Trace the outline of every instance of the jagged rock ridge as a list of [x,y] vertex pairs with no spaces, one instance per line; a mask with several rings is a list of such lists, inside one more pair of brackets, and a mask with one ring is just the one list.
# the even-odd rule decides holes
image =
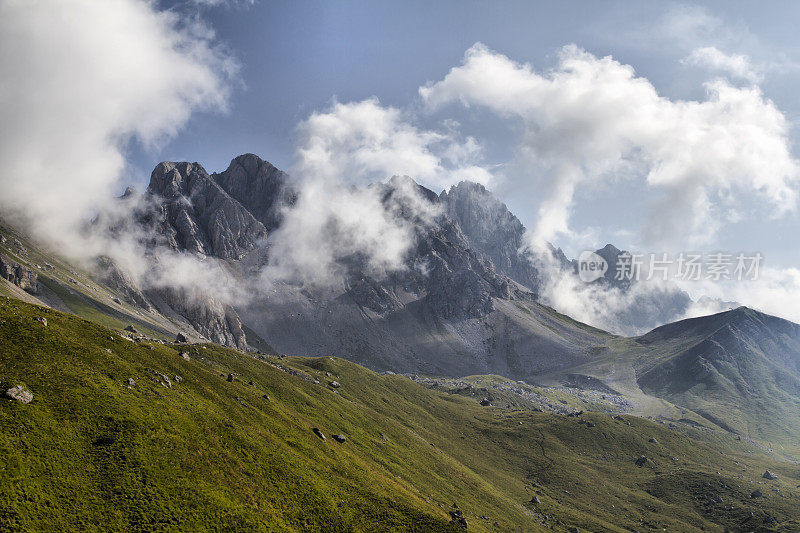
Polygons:
[[182,163],[164,162],[157,165],[152,174],[148,192],[161,198],[159,225],[161,233],[172,248],[205,255],[211,255],[225,259],[239,259],[267,235],[267,229],[251,213],[232,197],[197,163]]

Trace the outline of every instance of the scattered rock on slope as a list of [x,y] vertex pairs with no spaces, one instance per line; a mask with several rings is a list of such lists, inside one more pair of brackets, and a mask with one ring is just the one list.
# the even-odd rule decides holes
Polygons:
[[24,385],[20,384],[13,387],[9,389],[5,392],[5,397],[23,404],[29,404],[33,400],[34,396],[32,392]]
[[468,525],[466,519],[463,515],[462,511],[458,508],[456,504],[453,504],[453,508],[449,512],[451,519],[451,523],[456,525],[463,529],[467,529]]

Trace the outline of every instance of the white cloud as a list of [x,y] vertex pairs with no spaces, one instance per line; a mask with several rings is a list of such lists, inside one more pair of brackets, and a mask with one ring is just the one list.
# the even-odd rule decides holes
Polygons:
[[316,179],[328,179],[363,185],[394,175],[407,175],[431,186],[445,187],[458,179],[475,179],[484,183],[491,181],[491,174],[477,164],[480,158],[480,147],[472,137],[460,142],[452,128],[444,132],[421,130],[410,123],[399,109],[381,105],[376,97],[357,102],[349,103],[335,102],[328,111],[313,114],[298,126],[300,139],[292,174],[303,179],[312,176]]
[[194,4],[199,7],[206,7],[229,6],[249,6],[255,4],[255,0],[190,0],[192,4]]
[[719,212],[734,207],[742,196],[755,194],[769,206],[770,214],[778,216],[796,207],[798,166],[789,149],[789,125],[783,114],[755,87],[737,88],[722,80],[706,83],[707,97],[704,101],[671,100],[660,95],[647,79],[636,76],[633,68],[608,57],[599,58],[571,44],[560,51],[555,68],[537,73],[531,65],[518,63],[477,43],[466,52],[462,65],[455,67],[440,81],[420,88],[420,94],[429,109],[437,109],[451,102],[484,107],[504,117],[521,119],[527,127],[517,151],[517,166],[526,170],[530,196],[543,195],[534,240],[551,239],[560,234],[572,234],[569,223],[577,187],[615,181],[621,176],[642,180],[659,198],[650,206],[650,219],[644,228],[647,245],[679,243],[683,246],[700,244],[714,238]]
[[[3,215],[31,233],[33,237],[88,268],[94,267],[93,257],[107,255],[142,288],[167,287],[187,289],[187,296],[213,295],[214,301],[229,303],[246,295],[221,263],[160,248],[144,250],[143,242],[148,240],[143,228],[130,224],[132,203],[116,201],[113,196],[125,174],[125,150],[131,140],[152,147],[177,133],[195,110],[224,110],[228,103],[230,78],[238,65],[215,45],[214,32],[195,16],[184,16],[172,11],[157,11],[153,2],[141,0],[66,0],[57,2],[8,0],[0,3],[0,123],[5,134],[0,145],[0,209]],[[100,223],[86,232],[87,222],[97,213],[106,224],[127,228],[121,233],[107,234]]]
[[[492,177],[479,163],[482,151],[474,138],[459,139],[456,123],[448,123],[443,131],[422,130],[413,125],[400,109],[381,105],[375,97],[358,102],[346,103],[334,102],[328,111],[314,113],[299,125],[295,162],[289,173],[298,182],[299,198],[296,205],[286,211],[281,227],[270,238],[270,264],[263,274],[266,282],[278,279],[302,279],[324,285],[338,279],[344,267],[342,261],[357,255],[365,262],[364,267],[374,275],[404,269],[407,253],[415,241],[414,226],[399,213],[396,205],[385,205],[380,187],[367,186],[391,176],[407,176],[433,187],[444,187],[463,178],[487,183]],[[428,202],[423,200],[407,180],[392,180],[403,205],[422,221],[430,222],[439,212]]]
[[681,62],[689,65],[701,67],[716,72],[726,73],[735,78],[741,79],[752,83],[756,83],[760,81],[762,76],[751,63],[750,59],[747,55],[739,54],[727,54],[713,46],[709,46],[695,49]]
[[[800,298],[800,268],[783,268],[764,266],[759,271],[758,279],[753,280],[743,280],[683,282],[682,287],[696,299],[700,300],[699,309],[693,310],[692,315],[697,316],[708,313],[702,306],[702,295],[717,299],[737,302],[760,311],[800,323],[800,307],[796,306]],[[718,309],[711,309],[713,313]]]
[[213,32],[193,17],[184,18],[173,12],[155,10],[154,3],[141,0],[67,0],[58,2],[10,0],[0,3],[0,121],[6,134],[0,147],[0,189],[0,209],[66,253],[75,242],[77,229],[111,197],[125,168],[124,147],[132,138],[151,146],[177,133],[195,109],[225,109],[228,97],[228,79],[237,65],[214,45]]
[[373,188],[354,188],[324,180],[309,180],[301,188],[297,204],[287,211],[279,229],[270,236],[270,261],[263,273],[264,281],[287,280],[299,280],[324,286],[340,278],[346,268],[345,262],[357,254],[363,259],[368,273],[380,276],[386,272],[403,269],[405,258],[414,236],[412,227],[383,205],[380,190]]
[[653,27],[649,28],[639,36],[648,37],[648,41],[668,40],[680,46],[692,48],[703,42],[717,42],[724,41],[729,42],[737,39],[749,38],[749,33],[743,28],[732,29],[723,23],[721,19],[713,15],[706,9],[700,6],[684,5],[677,5],[669,8]]

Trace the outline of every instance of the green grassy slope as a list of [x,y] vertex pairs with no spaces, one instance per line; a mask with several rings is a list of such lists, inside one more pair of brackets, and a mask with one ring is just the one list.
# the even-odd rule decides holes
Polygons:
[[[606,414],[586,414],[583,418],[481,407],[473,398],[430,390],[400,376],[383,376],[337,358],[262,358],[212,345],[136,344],[84,319],[0,297],[0,390],[22,382],[36,395],[30,405],[0,399],[0,531],[104,530],[116,531],[453,531],[447,512],[455,502],[466,515],[470,531],[564,531],[573,526],[588,531],[770,529],[800,531],[799,466],[776,462],[748,443],[716,434],[683,434],[634,416],[616,419]],[[776,482],[761,479],[766,467],[780,476]],[[633,464],[641,454],[649,458],[644,467]],[[333,441],[331,434],[345,434],[345,443]],[[328,438],[323,441],[311,431],[318,427]],[[749,498],[757,487],[765,497]],[[540,504],[527,503],[537,494]],[[35,320],[45,316],[47,327]]]

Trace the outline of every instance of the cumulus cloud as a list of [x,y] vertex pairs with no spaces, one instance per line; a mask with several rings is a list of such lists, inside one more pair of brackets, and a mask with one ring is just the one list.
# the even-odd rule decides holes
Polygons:
[[420,96],[431,111],[452,102],[487,108],[501,116],[522,120],[526,128],[517,150],[517,166],[527,169],[531,195],[545,193],[533,239],[538,242],[571,233],[569,222],[577,188],[626,179],[638,179],[659,195],[650,207],[650,219],[643,230],[649,244],[703,244],[714,237],[719,213],[735,207],[741,195],[758,195],[776,217],[796,207],[798,166],[789,149],[789,123],[781,112],[757,87],[736,87],[721,79],[706,84],[707,98],[702,101],[671,100],[660,95],[647,79],[636,76],[633,68],[609,57],[597,57],[572,44],[561,49],[555,67],[538,73],[531,65],[519,63],[478,43],[467,51],[462,64],[450,70],[442,80],[420,88]]
[[346,103],[335,102],[329,110],[313,114],[298,126],[299,140],[292,174],[302,179],[310,178],[343,181],[351,184],[364,185],[394,175],[407,175],[431,186],[447,186],[459,177],[489,183],[492,175],[479,164],[481,148],[474,138],[460,140],[452,127],[442,132],[419,129],[411,123],[400,109],[382,105],[375,97],[358,102]]
[[173,12],[155,10],[153,3],[141,0],[70,0],[59,2],[9,0],[0,4],[0,121],[6,134],[0,146],[0,189],[0,206],[5,214],[24,224],[39,237],[70,251],[68,244],[76,242],[77,229],[110,199],[125,171],[125,146],[133,140],[152,146],[177,133],[195,109],[224,109],[228,99],[228,78],[237,65],[214,45],[213,32],[194,17],[184,18]]
[[[141,0],[67,0],[58,2],[9,0],[0,3],[0,122],[5,133],[0,148],[0,208],[5,216],[31,233],[33,237],[89,268],[97,255],[109,256],[141,287],[196,287],[224,300],[236,299],[235,286],[220,265],[163,249],[144,250],[142,243],[150,239],[131,223],[133,203],[116,201],[112,195],[126,175],[125,151],[131,141],[154,147],[177,133],[195,110],[225,110],[228,101],[230,80],[238,65],[216,45],[213,31],[194,16],[157,10],[153,2]],[[87,223],[95,215],[126,230],[108,235],[97,226],[86,232]]]
[[[342,260],[359,255],[370,272],[379,273],[402,269],[408,250],[414,243],[414,231],[407,214],[402,217],[398,205],[387,205],[383,198],[384,188],[370,185],[392,176],[403,175],[433,186],[445,186],[459,179],[471,179],[487,183],[491,178],[489,172],[479,165],[481,148],[473,138],[460,139],[453,124],[441,131],[423,130],[413,125],[400,109],[382,105],[375,97],[358,102],[346,103],[334,102],[328,111],[315,113],[299,124],[295,162],[290,172],[299,187],[297,204],[286,211],[281,227],[270,238],[270,267],[264,273],[269,278],[299,278],[320,283],[327,282],[342,270]],[[408,180],[396,179],[390,183],[397,191],[399,201],[420,221],[431,221],[436,214]]]
[[270,238],[270,263],[263,273],[266,280],[289,279],[324,285],[338,278],[346,269],[345,261],[358,254],[365,262],[366,271],[379,275],[385,272],[402,269],[405,256],[413,241],[413,231],[411,226],[384,207],[379,189],[342,187],[325,180],[307,181],[300,191],[298,203],[287,211],[281,226]]
[[736,78],[744,80],[752,83],[756,83],[760,81],[762,76],[751,63],[750,59],[747,55],[739,54],[727,54],[713,46],[695,48],[682,62],[689,65],[701,67],[716,72],[724,73]]

